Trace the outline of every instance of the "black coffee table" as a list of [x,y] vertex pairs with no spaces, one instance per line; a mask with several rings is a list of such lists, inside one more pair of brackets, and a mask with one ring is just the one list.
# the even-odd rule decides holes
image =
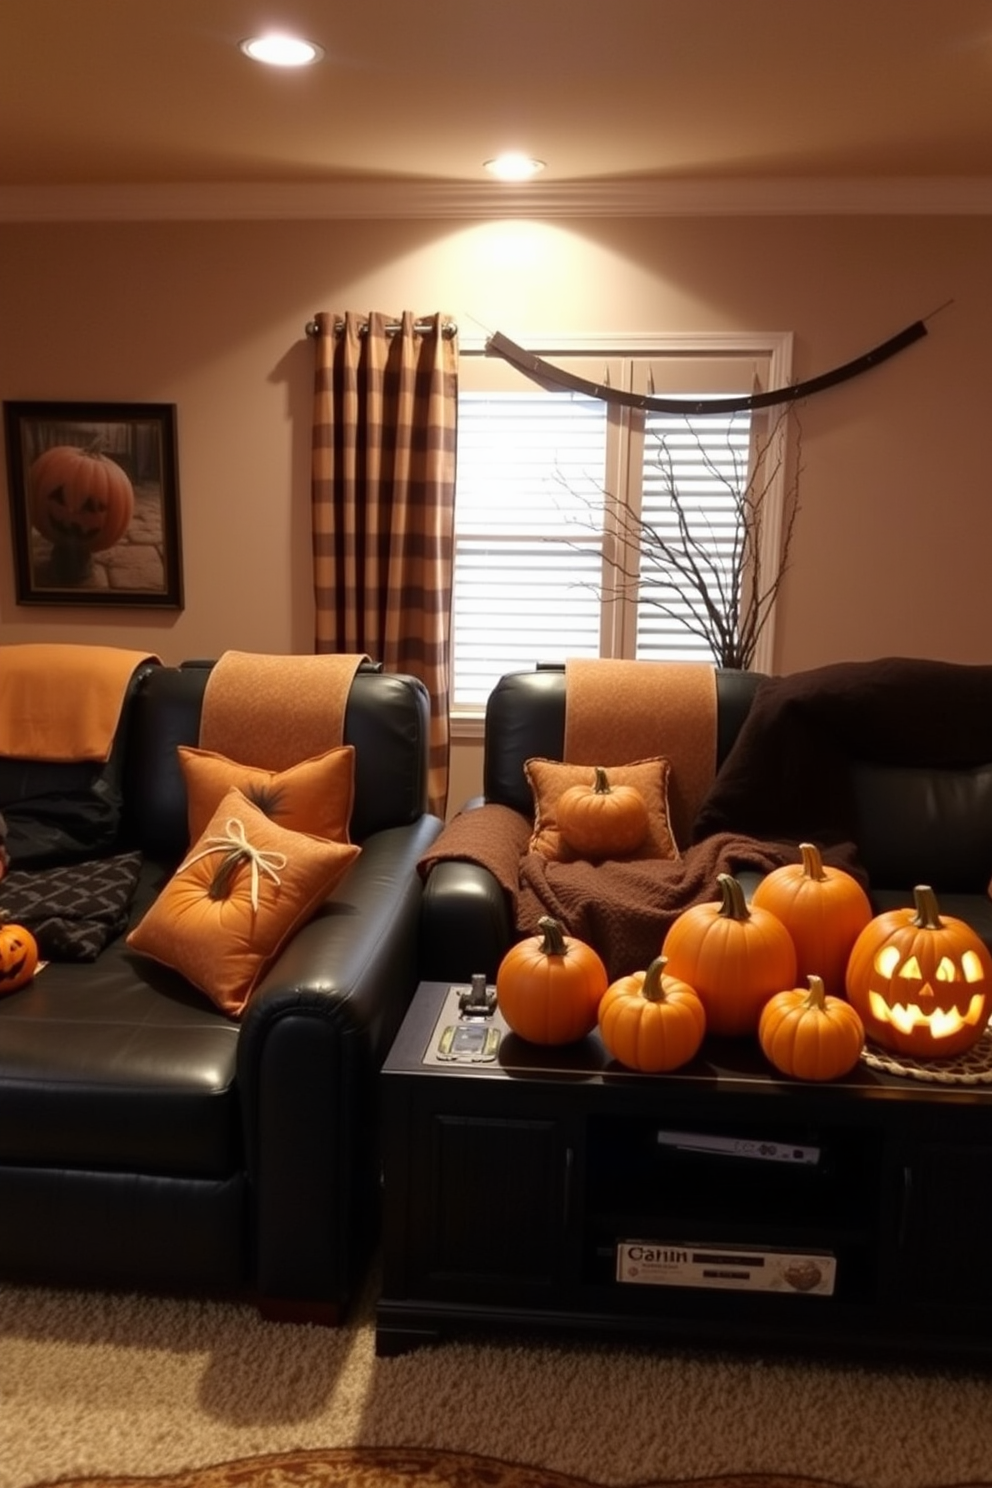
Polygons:
[[467,1017],[462,1010],[470,989],[425,982],[418,990],[382,1072],[384,1168],[384,1273],[377,1318],[377,1351],[385,1355],[471,1329],[616,1335],[680,1344],[986,1356],[992,1351],[992,1203],[984,1197],[992,1171],[992,1086],[943,1086],[861,1067],[844,1081],[815,1085],[775,1077],[754,1040],[707,1040],[697,1060],[670,1076],[639,1075],[612,1064],[596,1034],[567,1049],[538,1049],[511,1034],[478,988]]

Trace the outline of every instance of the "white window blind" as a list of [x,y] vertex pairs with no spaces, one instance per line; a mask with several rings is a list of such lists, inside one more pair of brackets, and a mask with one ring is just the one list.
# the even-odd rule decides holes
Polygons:
[[524,393],[462,394],[458,418],[457,533],[454,589],[455,705],[482,705],[502,673],[570,655],[598,655],[600,643],[603,510],[607,431],[606,405],[602,401],[568,393],[549,393],[537,397]]

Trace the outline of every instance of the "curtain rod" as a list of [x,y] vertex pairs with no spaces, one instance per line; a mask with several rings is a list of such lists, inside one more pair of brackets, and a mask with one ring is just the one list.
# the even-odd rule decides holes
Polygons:
[[[417,320],[414,325],[415,333],[420,334],[426,334],[433,329],[433,320]],[[442,326],[442,336],[451,337],[457,334],[458,327],[455,321],[445,321]],[[305,332],[308,337],[315,337],[318,332],[318,326],[316,320],[306,322]],[[387,335],[395,335],[402,329],[401,323],[393,321],[387,323],[385,328]],[[342,334],[344,327],[344,321],[336,320],[334,326],[334,331],[336,335]],[[360,335],[368,332],[368,321],[363,321],[359,328]]]

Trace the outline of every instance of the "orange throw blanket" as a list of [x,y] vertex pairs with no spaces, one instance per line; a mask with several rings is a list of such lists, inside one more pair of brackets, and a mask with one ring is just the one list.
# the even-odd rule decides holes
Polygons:
[[662,755],[672,763],[669,784],[669,815],[676,842],[680,848],[690,841],[692,822],[715,777],[717,740],[715,668],[710,664],[575,658],[566,660],[566,693],[564,759],[567,763],[612,766]]
[[136,667],[146,662],[160,664],[160,657],[142,651],[98,645],[32,643],[0,647],[0,756],[53,762],[105,761],[109,758],[127,689]]
[[212,670],[205,688],[198,745],[240,763],[275,771],[284,770],[342,744],[347,698],[356,673],[366,656],[349,654],[291,655],[246,653],[226,650]]

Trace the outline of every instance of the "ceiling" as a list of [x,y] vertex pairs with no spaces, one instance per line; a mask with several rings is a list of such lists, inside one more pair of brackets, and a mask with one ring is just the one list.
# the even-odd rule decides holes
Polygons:
[[[43,211],[45,202],[75,200],[81,214],[111,202],[196,199],[220,214],[224,201],[318,202],[359,192],[402,210],[417,196],[501,210],[501,202],[577,204],[658,196],[679,199],[812,203],[884,189],[898,202],[983,202],[992,194],[992,0],[492,0],[56,0],[0,0],[0,217]],[[238,40],[265,29],[296,30],[323,45],[322,63],[299,72],[263,69],[240,54]],[[548,162],[537,182],[509,189],[484,177],[483,160],[511,147]]]

